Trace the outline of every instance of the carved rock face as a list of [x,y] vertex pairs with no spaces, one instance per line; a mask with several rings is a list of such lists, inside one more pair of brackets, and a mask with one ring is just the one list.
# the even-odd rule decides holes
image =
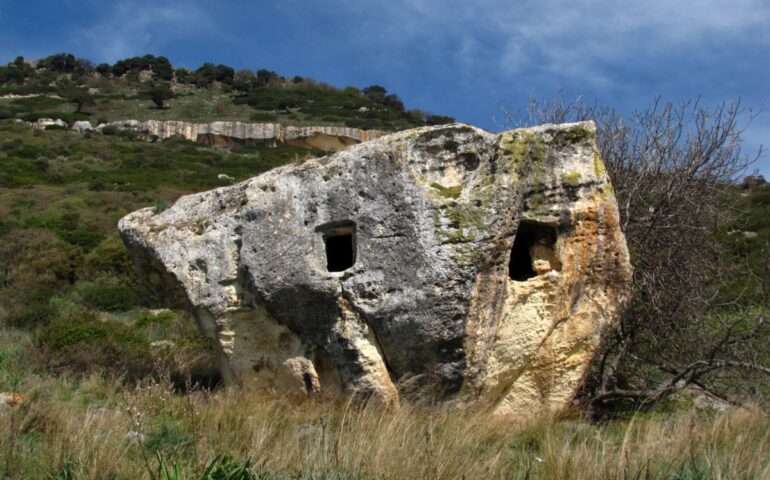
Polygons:
[[155,136],[163,140],[177,135],[191,141],[212,145],[230,146],[246,143],[263,143],[271,145],[287,144],[320,149],[327,151],[339,151],[351,145],[382,136],[386,133],[378,130],[366,130],[355,128],[332,126],[286,126],[276,123],[247,123],[231,121],[217,121],[209,123],[195,123],[171,120],[164,121],[154,120],[141,121],[135,120],[113,121],[99,126],[95,129],[99,131],[108,126],[123,130],[128,129]]
[[584,123],[515,130],[495,135],[462,124],[421,128],[389,135],[301,165],[285,166],[233,186],[182,197],[165,212],[143,209],[123,218],[118,227],[142,276],[168,301],[189,305],[202,331],[216,343],[225,380],[248,388],[273,389],[279,392],[357,394],[397,403],[400,383],[437,385],[447,398],[482,403],[499,413],[526,414],[563,409],[578,390],[605,328],[617,320],[631,273],[627,249],[619,227],[616,201],[594,143],[594,125]]

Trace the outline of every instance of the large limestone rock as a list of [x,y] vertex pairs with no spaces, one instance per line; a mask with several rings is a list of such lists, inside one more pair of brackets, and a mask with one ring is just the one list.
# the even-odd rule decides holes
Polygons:
[[595,146],[593,123],[582,123],[515,130],[496,135],[464,125],[419,128],[389,135],[304,164],[282,167],[236,185],[183,197],[167,210],[142,209],[123,218],[118,226],[143,277],[168,301],[189,305],[202,331],[216,343],[225,380],[248,388],[307,394],[358,394],[394,402],[411,390],[403,385],[431,385],[454,401],[483,404],[498,413],[523,414],[560,410],[575,396],[605,329],[618,319],[631,273],[625,241],[619,227],[616,200]]
[[276,123],[248,123],[229,121],[219,121],[208,123],[194,123],[182,121],[167,121],[149,120],[145,121],[123,120],[100,125],[96,130],[100,130],[108,126],[136,131],[156,136],[161,139],[166,139],[176,135],[181,136],[191,141],[212,145],[220,145],[227,146],[242,143],[265,143],[271,145],[288,144],[320,149],[328,151],[337,151],[357,143],[380,137],[386,133],[376,130],[364,130],[355,128],[334,126],[286,126]]

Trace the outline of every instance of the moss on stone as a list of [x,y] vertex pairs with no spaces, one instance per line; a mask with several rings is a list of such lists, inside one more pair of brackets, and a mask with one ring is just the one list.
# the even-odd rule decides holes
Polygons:
[[446,216],[452,223],[460,228],[473,228],[481,230],[485,228],[485,219],[487,212],[483,205],[477,206],[462,204],[455,204],[446,209]]
[[537,181],[546,172],[546,153],[548,147],[542,136],[525,130],[517,130],[503,136],[500,143],[499,152],[503,155],[499,155],[501,166],[506,166],[509,170],[517,179],[526,177],[530,174],[533,181]]
[[601,159],[599,152],[595,150],[594,153],[594,172],[598,180],[601,180],[604,176],[606,172],[606,168]]
[[595,135],[593,131],[580,124],[578,124],[566,129],[560,129],[555,132],[553,138],[553,142],[559,145],[577,144],[586,142],[594,139]]
[[447,230],[449,229],[441,229],[437,230],[437,234],[439,238],[440,243],[444,244],[449,243],[456,244],[461,243],[465,243],[474,241],[476,237],[472,232],[467,232],[462,228]]
[[448,187],[442,185],[435,182],[430,184],[430,186],[438,191],[443,197],[455,199],[459,197],[463,190],[463,186],[459,185]]
[[562,174],[561,179],[562,183],[572,186],[579,185],[581,180],[581,173],[575,171]]

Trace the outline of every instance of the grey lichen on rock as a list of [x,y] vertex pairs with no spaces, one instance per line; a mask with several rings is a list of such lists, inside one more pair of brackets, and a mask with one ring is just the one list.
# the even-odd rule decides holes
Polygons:
[[123,218],[118,227],[141,274],[167,301],[187,304],[218,351],[225,380],[245,387],[308,395],[325,394],[355,395],[393,403],[425,384],[448,400],[482,404],[497,413],[521,415],[562,410],[576,394],[605,330],[618,319],[632,272],[610,183],[596,151],[593,123],[578,123],[508,131],[498,135],[460,124],[414,129],[371,140],[326,157],[276,169],[238,184],[183,197],[166,210],[142,209]]

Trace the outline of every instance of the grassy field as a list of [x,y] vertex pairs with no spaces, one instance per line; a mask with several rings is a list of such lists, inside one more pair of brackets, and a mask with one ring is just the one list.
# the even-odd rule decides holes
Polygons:
[[[593,423],[574,417],[520,421],[489,417],[485,412],[407,404],[396,410],[341,403],[326,399],[288,399],[275,395],[221,390],[209,345],[200,337],[186,311],[152,310],[163,306],[138,281],[114,225],[127,212],[150,205],[162,208],[180,195],[229,183],[218,178],[220,172],[241,180],[281,164],[322,153],[293,147],[263,147],[211,148],[176,139],[152,143],[134,135],[83,135],[61,130],[40,131],[12,121],[0,122],[0,319],[0,392],[18,392],[24,397],[20,404],[0,412],[2,471],[7,478],[112,479],[149,478],[639,478],[643,479],[764,478],[770,477],[770,421],[760,408],[735,408],[722,412],[692,409],[686,398],[646,413],[627,412],[606,423]],[[742,206],[750,213],[740,228],[757,232],[756,243],[768,237],[766,186],[741,197]]]
[[80,377],[53,374],[30,367],[26,358],[34,354],[34,340],[27,335],[5,331],[0,335],[2,388],[25,392],[20,405],[0,415],[0,457],[5,478],[104,479],[170,478],[337,479],[379,478],[386,479],[512,478],[577,479],[765,479],[770,475],[770,420],[760,409],[736,408],[722,412],[686,410],[638,414],[599,425],[571,418],[520,421],[491,417],[484,412],[408,404],[389,410],[375,404],[363,406],[318,399],[300,401],[263,393],[199,390],[181,394],[168,375],[131,384],[93,374]]
[[[164,208],[180,196],[244,180],[275,167],[325,153],[293,146],[208,147],[176,138],[157,142],[131,131],[81,135],[64,129],[36,130],[13,119],[33,120],[43,116],[99,122],[126,118],[147,119],[274,121],[291,124],[331,124],[396,130],[424,123],[405,111],[374,106],[355,89],[259,87],[240,95],[217,83],[205,89],[181,84],[165,110],[156,109],[137,79],[84,76],[83,84],[93,90],[94,103],[77,113],[72,102],[56,97],[57,89],[40,81],[51,96],[0,99],[0,156],[0,392],[22,395],[14,406],[0,406],[0,477],[16,479],[358,479],[453,478],[636,479],[770,479],[770,424],[765,407],[731,407],[723,411],[694,408],[692,399],[683,395],[646,412],[617,411],[605,422],[588,421],[575,412],[556,418],[515,420],[452,407],[405,403],[394,410],[324,398],[286,398],[272,392],[240,392],[221,389],[210,345],[201,338],[188,312],[163,309],[165,305],[140,283],[115,228],[119,217],[142,207]],[[735,191],[742,220],[724,235],[723,244],[755,258],[770,238],[770,186]]]

